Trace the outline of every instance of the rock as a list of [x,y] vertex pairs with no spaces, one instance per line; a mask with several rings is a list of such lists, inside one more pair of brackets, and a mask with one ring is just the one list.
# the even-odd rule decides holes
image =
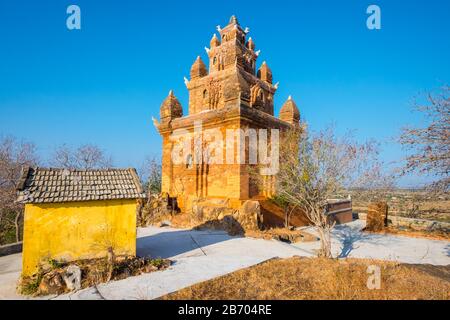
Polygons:
[[261,212],[260,205],[259,201],[248,200],[244,202],[239,210],[239,214],[236,219],[240,222],[243,229],[248,230],[259,230],[259,226],[262,225],[263,219]]
[[148,273],[156,271],[158,271],[158,267],[157,267],[153,265],[147,265],[146,267],[145,265],[144,272]]
[[54,270],[44,275],[39,285],[38,292],[43,295],[60,294],[64,293],[66,286],[63,280],[63,279],[58,271]]
[[137,220],[137,226],[147,226],[159,223],[164,219],[172,213],[168,208],[168,198],[167,194],[158,195],[154,194],[149,196],[148,200],[142,205],[138,211]]
[[386,202],[378,202],[374,203],[370,203],[368,207],[368,211],[366,219],[366,230],[371,231],[375,231],[375,232],[383,230],[387,226],[388,216],[388,206]]
[[292,241],[290,236],[286,234],[283,234],[279,235],[274,235],[273,238],[274,239],[278,241],[284,242],[286,243],[290,243],[294,242]]
[[197,224],[196,228],[201,229],[206,228],[226,230],[230,235],[237,235],[244,234],[246,230],[259,230],[259,226],[262,225],[262,215],[260,209],[260,205],[258,201],[253,201],[249,200],[244,202],[239,210],[230,207],[222,206],[230,203],[228,199],[218,199],[220,200],[209,199],[205,200],[199,199],[197,201],[193,201],[190,213],[190,218],[193,223]]
[[191,215],[191,219],[195,221],[201,222],[203,217],[202,207],[196,204],[193,204],[192,206]]
[[292,243],[303,242],[305,239],[304,235],[302,233],[298,232],[289,232],[281,233],[283,232],[277,234],[273,234],[272,238],[275,239],[275,240],[287,243]]
[[48,260],[44,260],[42,261],[41,261],[40,265],[41,271],[45,274],[49,273],[53,268],[50,264]]
[[160,227],[170,227],[172,224],[169,220],[165,220],[161,222]]
[[231,235],[234,236],[239,235],[243,235],[245,232],[244,228],[243,228],[241,223],[232,216],[234,215],[226,215],[223,220],[224,225],[224,229]]
[[212,207],[206,206],[202,206],[202,221],[200,222],[217,220],[219,215],[220,215],[220,211],[224,209],[225,208]]
[[68,289],[72,291],[81,289],[81,270],[78,266],[74,265],[69,265],[71,266],[68,266],[64,274],[63,275],[63,279]]

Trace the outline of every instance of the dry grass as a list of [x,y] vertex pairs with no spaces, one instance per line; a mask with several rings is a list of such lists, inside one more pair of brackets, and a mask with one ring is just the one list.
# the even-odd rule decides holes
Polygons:
[[[433,272],[428,272],[426,267],[420,269],[415,266],[401,265],[395,263],[355,259],[335,260],[327,259],[294,257],[287,259],[276,259],[186,288],[162,298],[168,300],[177,299],[198,300],[233,299],[241,300],[268,299],[295,300],[299,299],[317,299],[321,300],[334,299],[344,300],[369,299],[384,300],[389,299],[433,299],[448,300],[450,290],[449,267],[443,267],[445,272],[433,269]],[[368,265],[378,265],[381,269],[381,290],[368,290],[367,285],[368,275],[367,270]]]
[[415,238],[423,238],[435,240],[442,240],[446,241],[450,240],[450,234],[442,231],[421,231],[410,229],[404,230],[398,229],[400,228],[392,227],[391,226],[386,228],[382,231],[375,233],[388,235],[389,234],[394,235],[405,236]]

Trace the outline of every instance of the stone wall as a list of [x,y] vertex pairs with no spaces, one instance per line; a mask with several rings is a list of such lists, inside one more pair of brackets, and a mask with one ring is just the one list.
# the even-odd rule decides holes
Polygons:
[[3,256],[14,254],[22,252],[22,242],[17,242],[19,243],[14,243],[1,246],[0,247],[0,257]]
[[[408,218],[397,216],[388,216],[388,225],[396,227],[410,228],[411,229],[421,231],[435,231],[450,232],[450,223],[429,220]],[[358,213],[358,218],[362,220],[366,220],[368,214],[362,213]]]

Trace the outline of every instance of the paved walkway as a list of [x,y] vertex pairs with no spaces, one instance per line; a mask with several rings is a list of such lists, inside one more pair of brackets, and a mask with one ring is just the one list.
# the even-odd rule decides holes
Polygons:
[[[60,299],[153,299],[188,286],[247,267],[254,265],[275,257],[314,256],[314,250],[318,248],[318,243],[300,243],[292,245],[275,241],[238,237],[232,237],[221,231],[197,231],[149,227],[138,230],[137,251],[139,255],[150,255],[154,257],[170,258],[174,263],[170,268],[164,271],[151,273],[116,281],[53,298]],[[350,224],[336,227],[333,233],[333,249],[335,256],[394,260],[399,262],[444,265],[450,265],[450,242],[394,236],[377,235],[361,233],[363,221],[356,221]],[[21,255],[18,254],[0,258],[0,299],[19,298],[14,289],[19,276]]]
[[[332,233],[332,246],[333,256],[341,258],[351,257],[356,258],[363,258],[395,261],[404,263],[419,264],[450,265],[450,242],[430,239],[378,234],[362,232],[361,231],[365,226],[365,220],[358,220],[348,224],[336,226]],[[307,250],[312,250],[318,248],[318,243],[305,243],[294,245]],[[314,233],[310,228],[307,232]]]
[[22,299],[16,292],[16,288],[17,280],[19,279],[21,271],[22,254],[18,253],[20,254],[16,254],[0,257],[0,299]]

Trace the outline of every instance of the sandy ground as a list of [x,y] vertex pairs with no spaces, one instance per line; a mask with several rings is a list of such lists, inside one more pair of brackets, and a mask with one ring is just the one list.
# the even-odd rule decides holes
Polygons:
[[[314,250],[318,248],[318,242],[308,243],[287,244],[276,241],[238,237],[232,237],[221,231],[198,231],[149,227],[138,230],[137,251],[140,256],[146,255],[171,259],[174,263],[169,269],[99,285],[95,287],[56,297],[45,297],[55,299],[153,299],[194,284],[203,281],[254,265],[275,257],[284,258],[294,256],[314,256]],[[368,234],[359,231],[364,227],[364,221],[356,221],[349,224],[336,227],[333,233],[333,249],[335,256],[341,257],[368,258],[390,260],[406,263],[444,265],[450,265],[450,242],[388,235]],[[15,293],[15,286],[21,270],[21,254],[0,257],[0,299],[15,299],[22,298]]]

